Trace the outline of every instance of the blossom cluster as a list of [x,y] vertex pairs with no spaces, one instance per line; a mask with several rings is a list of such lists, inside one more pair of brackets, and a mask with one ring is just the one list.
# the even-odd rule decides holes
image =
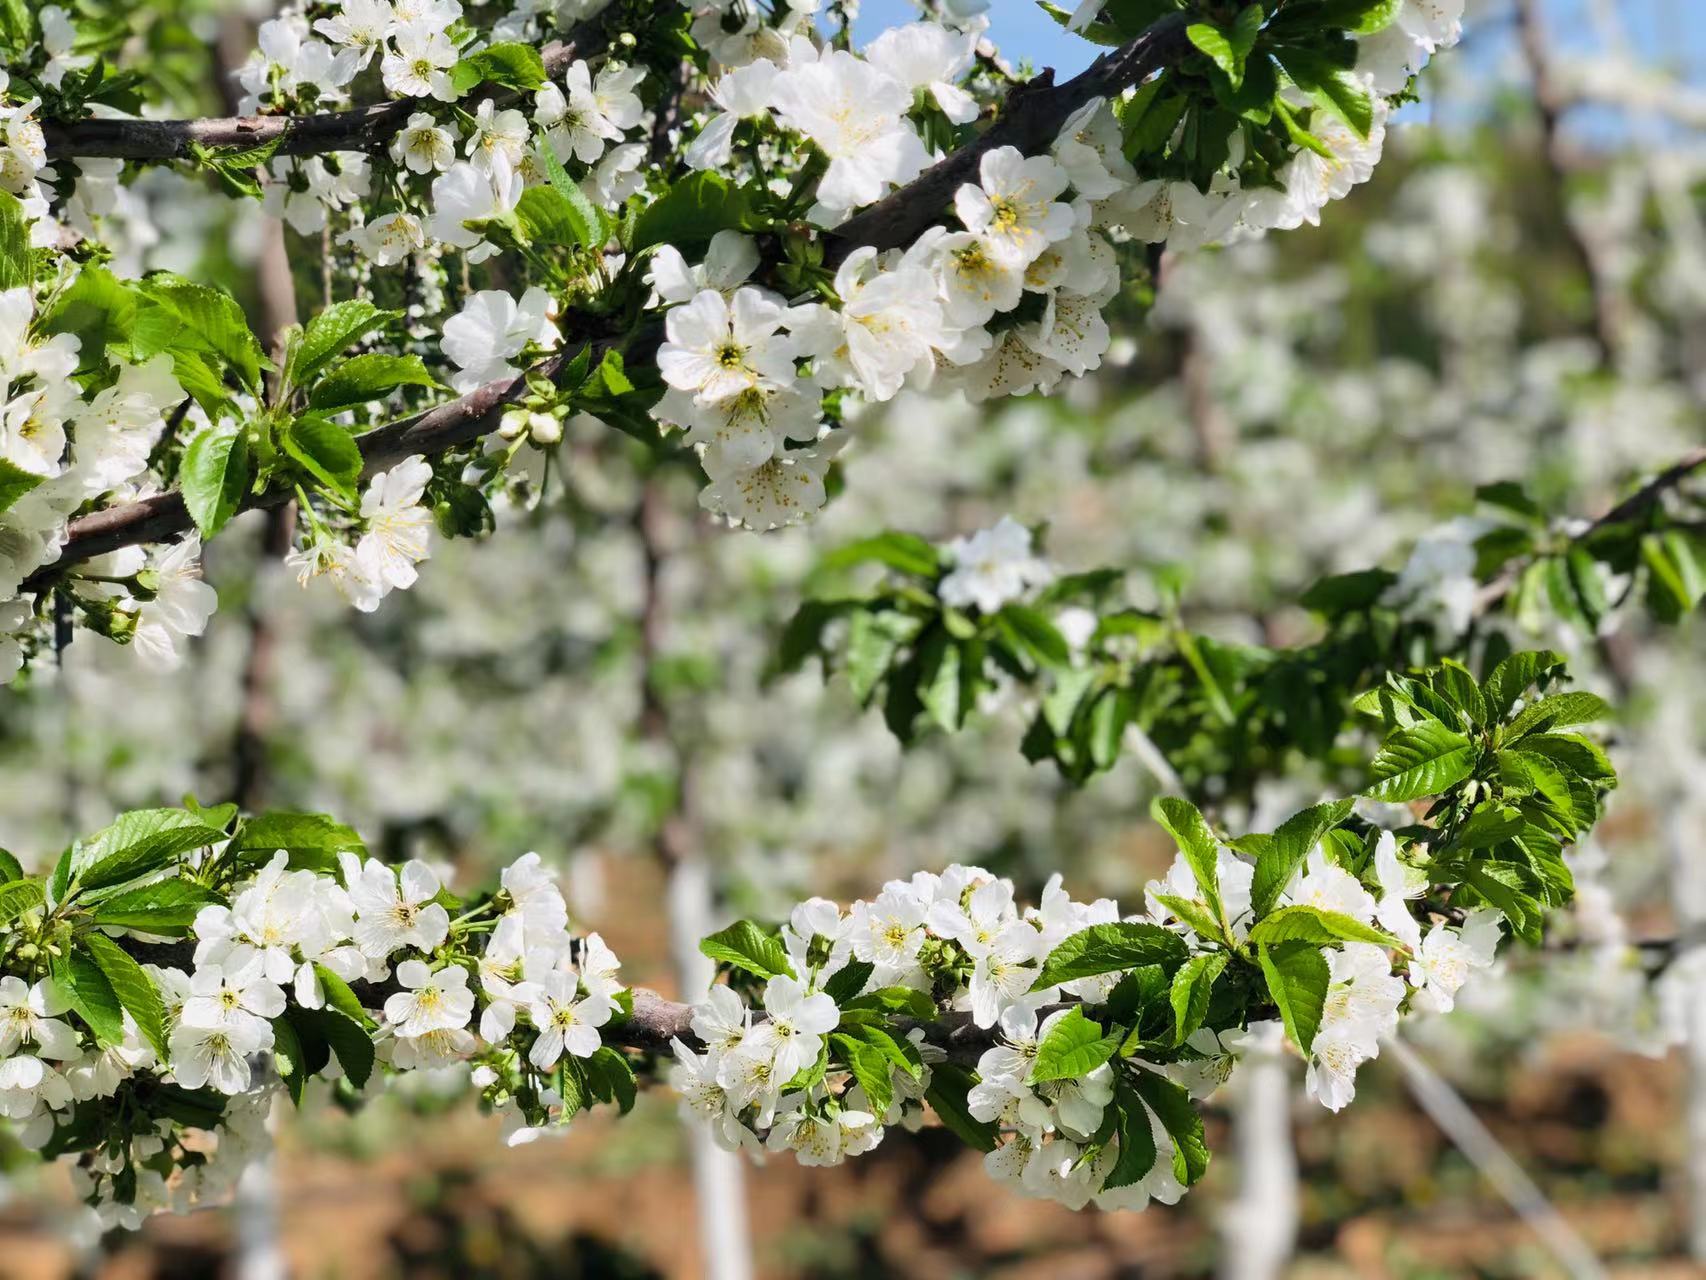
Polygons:
[[[701,456],[706,508],[759,530],[803,519],[827,500],[826,475],[863,407],[890,401],[905,388],[979,399],[1046,391],[1100,367],[1113,343],[1104,310],[1119,292],[1127,245],[1164,242],[1176,251],[1299,225],[1369,175],[1382,150],[1387,102],[1434,51],[1457,39],[1461,4],[1411,1],[1358,46],[1354,93],[1368,97],[1370,118],[1355,125],[1293,85],[1278,90],[1277,108],[1306,123],[1282,164],[1233,130],[1212,181],[1182,160],[1179,136],[1135,148],[1127,118],[1155,82],[1083,103],[1039,154],[976,142],[975,125],[1013,77],[989,45],[975,4],[890,29],[858,51],[814,21],[815,5],[756,6],[733,0],[660,7],[631,33],[600,3],[467,10],[456,0],[341,0],[291,7],[261,26],[256,51],[237,73],[246,109],[277,116],[324,113],[382,94],[396,106],[367,146],[312,154],[195,154],[302,234],[320,237],[328,281],[348,271],[358,298],[405,295],[402,349],[434,363],[408,383],[470,393],[528,370],[536,357],[620,313],[660,336],[661,400],[650,372],[611,385],[644,398],[636,406]],[[372,485],[360,513],[306,463],[295,562],[304,580],[327,573],[361,609],[411,582],[425,550],[423,520],[374,549],[373,518],[420,505],[421,466]],[[125,195],[121,162],[78,157],[64,175],[48,164],[37,99],[17,100],[0,84],[0,184],[19,197],[34,246],[79,236],[99,244]],[[463,483],[492,496],[562,440],[570,412],[601,412],[540,377],[461,473]],[[975,170],[911,245],[881,250],[838,234],[850,218],[910,183],[953,148],[982,147]],[[160,467],[212,417],[230,431],[281,430],[300,405],[266,403],[257,383],[226,404],[193,367],[175,372],[199,397]],[[50,7],[21,62],[32,84],[57,85],[84,68],[73,19]],[[706,227],[665,219],[669,232],[637,243],[633,229],[698,178],[711,181]],[[658,85],[650,35],[679,38],[684,23],[702,52],[683,86]],[[8,427],[2,454],[40,471],[55,441],[24,423]],[[48,549],[9,559],[45,563],[63,531],[25,507],[0,516]],[[122,501],[147,490],[113,485],[61,499],[61,514]],[[380,386],[375,411],[338,406],[322,416],[356,430],[389,407]],[[509,270],[473,283],[466,270],[504,253],[526,269],[517,287]],[[76,279],[74,263],[60,263],[42,296]],[[92,565],[93,577],[130,577],[138,568]],[[1099,10],[1087,3],[1073,17],[1079,27]]]
[[[107,361],[107,385],[86,395],[72,376],[79,364],[81,343],[77,334],[38,332],[31,289],[19,287],[0,292],[0,472],[7,501],[0,508],[0,679],[10,679],[40,639],[41,628],[26,603],[16,598],[23,581],[58,558],[69,517],[92,499],[145,494],[150,455],[167,431],[167,415],[186,398],[167,355],[133,363],[113,354]],[[106,634],[129,642],[150,666],[171,666],[177,659],[177,639],[202,633],[216,602],[212,589],[198,579],[200,542],[193,538],[152,553],[134,545],[99,558],[86,566],[76,603],[89,623]]]
[[[1043,984],[1050,958],[1063,943],[1121,921],[1165,928],[1187,944],[1193,957],[1227,957],[1245,946],[1251,928],[1253,861],[1221,845],[1218,892],[1230,929],[1222,938],[1204,937],[1171,903],[1202,903],[1204,896],[1185,853],[1145,891],[1145,911],[1124,918],[1115,900],[1075,901],[1054,875],[1036,907],[1018,908],[1014,883],[976,866],[956,866],[885,883],[880,894],[844,909],[817,897],[796,906],[779,937],[792,971],[771,976],[749,1001],[733,986],[716,985],[692,1011],[697,1048],[677,1039],[671,1083],[682,1096],[684,1114],[703,1123],[728,1150],[791,1152],[805,1165],[834,1164],[878,1146],[887,1125],[916,1129],[947,1053],[917,1024],[908,1034],[913,1052],[884,1064],[889,1093],[882,1107],[872,1105],[868,1081],[831,1060],[827,1040],[854,1020],[846,1013],[898,989],[920,993],[950,1025],[956,1017],[987,1034],[965,1100],[971,1118],[993,1127],[1002,1140],[984,1158],[990,1175],[1026,1194],[1057,1200],[1072,1207],[1141,1208],[1152,1199],[1173,1204],[1187,1187],[1173,1154],[1178,1117],[1146,1098],[1140,1124],[1150,1135],[1149,1164],[1112,1182],[1126,1128],[1110,1134],[1118,1077],[1159,1075],[1198,1100],[1226,1083],[1244,1052],[1282,1034],[1279,1025],[1241,1015],[1222,1025],[1196,1027],[1175,1051],[1158,1055],[1150,1041],[1100,1053],[1093,1068],[1036,1076],[1051,1035],[1083,1010],[1105,1007],[1136,974],[1132,965],[1105,964],[1090,976]],[[1403,858],[1393,833],[1381,832],[1373,861],[1373,890],[1318,847],[1278,897],[1276,909],[1309,908],[1389,935],[1389,944],[1349,940],[1321,948],[1331,975],[1318,1028],[1306,1054],[1308,1094],[1336,1112],[1354,1096],[1356,1068],[1373,1058],[1405,1010],[1449,1010],[1471,971],[1491,966],[1501,932],[1496,911],[1474,910],[1459,924],[1415,913],[1427,876]]]
[[[749,245],[714,241],[702,268],[663,258],[652,274],[662,301],[674,304],[658,366],[670,388],[656,415],[703,449],[706,507],[757,529],[789,523],[823,505],[823,473],[841,444],[829,442],[818,403],[823,392],[852,391],[871,403],[890,400],[904,385],[962,391],[974,400],[1044,391],[1099,367],[1112,341],[1102,310],[1120,289],[1119,242],[1141,241],[1185,249],[1318,222],[1322,208],[1370,176],[1383,148],[1387,101],[1434,50],[1457,39],[1462,5],[1411,5],[1359,57],[1359,70],[1373,94],[1373,119],[1365,131],[1330,117],[1316,123],[1320,150],[1301,146],[1271,180],[1245,185],[1240,137],[1206,191],[1189,180],[1140,176],[1126,156],[1114,103],[1093,99],[1069,118],[1047,155],[1026,156],[1010,146],[991,149],[954,199],[954,222],[931,228],[906,250],[855,249],[840,265],[822,300],[797,303],[747,281],[759,264]],[[828,229],[916,177],[933,160],[920,131],[931,112],[958,124],[975,117],[977,105],[962,83],[975,63],[976,36],[925,21],[887,32],[860,55],[747,23],[713,49],[728,69],[711,88],[716,110],[686,151],[689,164],[704,169],[730,166],[740,129],[778,128],[823,165],[808,219]]]
[[[527,854],[502,872],[501,891],[452,919],[439,874],[419,860],[393,867],[348,851],[337,855],[335,871],[293,866],[281,850],[195,915],[183,961],[146,961],[138,969],[159,996],[161,1055],[126,1009],[122,1040],[106,1043],[65,1015],[79,1005],[74,971],[0,976],[0,1109],[26,1146],[79,1149],[74,1138],[99,1115],[122,1128],[79,1160],[78,1187],[106,1226],[132,1225],[161,1208],[181,1211],[228,1196],[244,1166],[268,1149],[267,1119],[284,1083],[297,1098],[309,1073],[364,1088],[377,1058],[393,1073],[464,1065],[487,1103],[502,1114],[512,1143],[566,1118],[561,1094],[550,1083],[564,1061],[589,1060],[603,1048],[600,1033],[624,1000],[617,959],[597,934],[573,936],[563,896],[538,854]],[[103,1112],[101,1102],[146,1081],[165,1086],[194,1111],[158,1114],[146,1105]],[[14,940],[51,936],[54,912],[41,905],[7,926]],[[304,1044],[320,1028],[336,1057],[316,1068],[304,1061]],[[107,931],[145,945],[162,940],[142,930]],[[29,944],[12,949],[8,970],[39,951]],[[211,850],[199,869],[216,874],[224,855]]]
[[326,576],[349,603],[362,612],[373,612],[390,591],[410,588],[418,578],[417,564],[429,557],[432,514],[423,501],[433,470],[419,455],[406,458],[390,469],[375,475],[364,490],[358,510],[341,524],[361,531],[352,547],[343,530],[335,530],[309,505],[304,513],[312,529],[308,542],[287,554],[286,562],[304,586],[317,577]]

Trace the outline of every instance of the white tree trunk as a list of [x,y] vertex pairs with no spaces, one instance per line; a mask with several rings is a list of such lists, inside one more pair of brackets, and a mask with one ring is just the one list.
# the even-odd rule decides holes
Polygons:
[[[695,1185],[705,1280],[751,1280],[752,1263],[742,1158],[717,1146],[707,1125],[689,1124],[684,1127],[688,1137]],[[698,856],[677,857],[668,867],[667,902],[674,967],[683,1000],[706,989],[715,976],[715,965],[698,950],[697,940],[713,931],[713,902],[707,866]]]
[[233,1269],[234,1280],[287,1280],[287,1269],[281,1245],[274,1154],[268,1153],[254,1160],[240,1177],[232,1210],[236,1229],[236,1256]]
[[1299,1210],[1298,1172],[1291,1124],[1292,1084],[1282,1044],[1251,1050],[1234,1076],[1230,1101],[1233,1143],[1239,1172],[1237,1194],[1224,1208],[1220,1224],[1222,1243],[1221,1280],[1278,1280],[1295,1250]]
[[[1684,1163],[1684,1220],[1687,1225],[1689,1254],[1695,1261],[1706,1263],[1706,983],[1683,983],[1686,1003],[1684,1052],[1686,1068],[1682,1116],[1686,1134]],[[1701,949],[1700,937],[1706,932],[1706,853],[1702,852],[1700,838],[1706,823],[1698,819],[1687,790],[1678,793],[1665,824],[1671,867],[1671,883],[1678,938],[1683,940],[1672,964],[1686,975],[1700,962],[1692,953]]]

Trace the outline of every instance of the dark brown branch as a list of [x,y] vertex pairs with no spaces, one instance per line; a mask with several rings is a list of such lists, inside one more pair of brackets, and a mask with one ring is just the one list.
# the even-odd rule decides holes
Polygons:
[[908,246],[939,217],[963,182],[975,182],[983,155],[994,149],[1009,145],[1028,155],[1044,151],[1053,144],[1070,116],[1095,97],[1111,98],[1127,87],[1140,83],[1190,47],[1185,35],[1185,16],[1179,13],[1159,20],[1126,44],[1104,55],[1078,75],[1057,87],[1049,70],[1010,91],[995,124],[983,134],[883,200],[858,213],[829,234],[828,258],[834,263],[855,248],[868,245],[884,249]]
[[[605,1043],[644,1051],[668,1053],[672,1037],[699,1053],[705,1046],[691,1030],[692,1006],[671,1001],[646,988],[633,988],[633,1018],[601,1029]],[[898,1018],[897,1025],[902,1034],[915,1027],[924,1027],[927,1040],[946,1051],[950,1060],[973,1065],[984,1050],[998,1042],[998,1029],[977,1027],[967,1012],[946,1012],[929,1021]],[[1058,1003],[1037,1010],[1041,1018],[1067,1005]],[[761,1008],[754,1015],[761,1020],[764,1015]]]
[[[422,104],[419,99],[407,99],[306,116],[266,115],[176,120],[90,118],[71,122],[43,121],[49,158],[100,157],[139,160],[190,159],[193,146],[253,148],[278,139],[277,155],[306,155],[340,151],[374,151],[387,144]],[[573,61],[597,54],[608,41],[601,24],[589,21],[572,31],[567,40],[548,45],[540,52],[548,78],[562,75]],[[469,91],[468,100],[491,96],[501,107],[522,98],[520,91],[488,83]]]

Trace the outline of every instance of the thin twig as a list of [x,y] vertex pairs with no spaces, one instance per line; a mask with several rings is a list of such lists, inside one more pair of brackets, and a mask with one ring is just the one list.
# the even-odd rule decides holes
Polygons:
[[1604,1280],[1606,1273],[1596,1256],[1540,1189],[1455,1090],[1405,1042],[1392,1035],[1382,1044],[1398,1065],[1419,1105],[1521,1218],[1573,1280]]

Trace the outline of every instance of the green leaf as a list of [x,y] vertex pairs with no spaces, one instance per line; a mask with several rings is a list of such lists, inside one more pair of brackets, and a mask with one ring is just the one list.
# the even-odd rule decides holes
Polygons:
[[[1124,43],[1125,38],[1118,28],[1108,23],[1097,21],[1091,21],[1076,32],[1077,36],[1093,43],[1110,47]],[[1039,6],[1063,28],[1072,20],[1072,12],[1048,0],[1038,0]]]
[[215,420],[238,412],[221,374],[210,359],[202,353],[175,347],[171,352],[174,376],[186,392]]
[[579,245],[588,248],[598,248],[609,238],[608,227],[603,214],[570,177],[549,146],[541,150],[550,187],[558,193],[564,202]]
[[1252,914],[1258,920],[1267,914],[1310,853],[1327,833],[1345,820],[1352,811],[1355,802],[1347,799],[1322,803],[1301,811],[1282,823],[1257,858],[1252,884]]
[[907,1039],[898,1039],[880,1026],[873,1023],[860,1023],[849,1028],[849,1034],[865,1042],[883,1054],[891,1065],[915,1079],[920,1078],[923,1070],[923,1058],[917,1046]]
[[1647,600],[1655,616],[1662,622],[1675,623],[1697,606],[1706,595],[1706,566],[1702,566],[1695,541],[1680,531],[1649,534],[1641,540],[1641,559],[1647,569]]
[[58,982],[70,1005],[104,1046],[119,1045],[123,1040],[123,1008],[107,976],[87,948],[78,946],[65,953],[54,963],[53,978]]
[[552,1081],[563,1101],[563,1107],[558,1123],[566,1123],[581,1110],[589,1106],[589,1090],[581,1060],[565,1054],[559,1061]]
[[1118,1051],[1123,1036],[1116,1034],[1104,1036],[1102,1026],[1086,1017],[1078,1006],[1073,1006],[1052,1027],[1039,1045],[1029,1078],[1032,1083],[1081,1078],[1105,1063]]
[[1174,976],[1169,996],[1175,1019],[1174,1044],[1181,1045],[1200,1027],[1207,1012],[1214,984],[1227,965],[1228,957],[1224,952],[1194,955]]
[[1540,698],[1529,705],[1510,723],[1505,740],[1510,743],[1528,734],[1603,720],[1613,716],[1613,709],[1604,699],[1595,694],[1581,691],[1573,691]]
[[613,396],[618,397],[634,393],[636,388],[627,373],[622,355],[615,348],[606,351],[596,370],[596,374],[606,390]]
[[1177,918],[1185,923],[1200,936],[1206,939],[1224,939],[1227,931],[1220,922],[1209,914],[1205,906],[1199,901],[1185,899],[1176,895],[1156,894],[1156,900]]
[[173,879],[115,893],[100,900],[91,914],[92,921],[100,926],[133,929],[157,935],[180,935],[187,932],[201,908],[221,900],[211,890],[190,881]]
[[628,250],[633,254],[658,244],[672,244],[690,257],[702,251],[717,232],[724,230],[757,231],[768,229],[768,223],[756,213],[749,190],[711,172],[699,172],[680,179],[638,215]]
[[213,538],[239,510],[249,492],[254,476],[247,430],[233,423],[209,425],[194,437],[185,451],[179,477],[179,484],[185,504],[203,539]]
[[1133,1090],[1156,1115],[1173,1140],[1175,1151],[1175,1171],[1182,1185],[1193,1185],[1206,1173],[1209,1161],[1202,1118],[1195,1108],[1187,1091],[1172,1081],[1150,1071],[1136,1071],[1131,1080]]
[[[344,1074],[356,1089],[364,1088],[371,1076],[375,1060],[373,1043],[362,1021],[351,1017],[328,1003],[328,1007],[318,1010],[294,1008],[291,1015],[316,1030],[335,1054]],[[331,996],[331,988],[327,986],[328,1002]]]
[[46,477],[27,471],[4,459],[0,459],[0,513],[5,512],[22,497],[42,483]]
[[1542,756],[1588,782],[1610,785],[1616,784],[1616,773],[1603,748],[1598,744],[1579,734],[1532,734],[1524,737],[1521,743],[1522,751]]
[[840,1006],[859,996],[875,969],[875,965],[870,962],[851,961],[830,977],[823,987],[823,991]]
[[1392,802],[1402,802],[1440,793],[1469,777],[1475,766],[1477,748],[1461,733],[1436,720],[1429,719],[1396,731],[1385,742],[1373,761],[1374,782],[1362,793],[1374,799]]
[[1516,750],[1498,752],[1497,763],[1508,792],[1532,797],[1526,810],[1543,825],[1551,824],[1564,836],[1572,836],[1579,825],[1569,781],[1553,762],[1544,756]]
[[1117,761],[1124,732],[1133,716],[1133,699],[1126,689],[1114,687],[1103,690],[1090,706],[1089,714],[1083,718],[1084,738],[1090,760],[1098,770],[1109,768]]
[[1466,849],[1491,848],[1520,833],[1528,822],[1519,810],[1511,806],[1488,805],[1476,809],[1458,829],[1452,841],[1452,847]]
[[625,1056],[610,1046],[602,1046],[586,1061],[586,1071],[589,1085],[597,1097],[604,1101],[618,1104],[620,1114],[625,1115],[632,1110],[637,1098],[637,1082],[633,1068]]
[[934,545],[917,535],[895,531],[885,532],[840,546],[822,557],[818,565],[821,572],[838,572],[866,563],[880,563],[899,572],[933,580],[941,571],[941,554]]
[[364,300],[348,300],[325,308],[310,320],[287,360],[286,375],[293,385],[302,386],[323,366],[369,332],[401,317],[401,312],[383,310]]
[[293,420],[281,435],[280,442],[285,453],[311,476],[329,489],[353,498],[363,465],[363,459],[359,448],[347,429],[318,416],[310,415]]
[[1186,27],[1186,36],[1194,46],[1208,57],[1225,77],[1234,91],[1243,84],[1246,60],[1254,45],[1264,19],[1261,5],[1251,5],[1240,10],[1229,29],[1205,23],[1193,23]]
[[100,933],[88,933],[80,940],[106,979],[117,1001],[131,1016],[141,1036],[153,1049],[162,1062],[170,1059],[166,1039],[164,1006],[158,989],[143,967],[111,939]]
[[542,88],[548,78],[541,55],[532,45],[518,42],[499,42],[476,51],[461,59],[451,71],[452,85],[459,97],[483,83],[531,92]]
[[210,148],[192,140],[189,147],[191,157],[199,168],[213,175],[227,194],[237,198],[262,199],[264,192],[255,171],[272,159],[283,139],[281,134],[261,144],[250,147],[227,146]]
[[336,854],[347,851],[365,857],[368,851],[360,836],[351,828],[324,814],[273,811],[244,820],[234,833],[227,852],[243,863],[266,862],[279,850],[288,853],[290,869],[330,870],[336,866]]
[[880,1119],[887,1111],[893,1099],[892,1077],[888,1060],[884,1054],[872,1046],[843,1033],[836,1033],[829,1036],[830,1043],[869,1099],[873,1113]]
[[587,244],[587,236],[593,234],[600,224],[587,222],[584,214],[561,193],[547,184],[527,188],[518,202],[514,215],[531,247],[576,247]]
[[10,192],[0,191],[0,291],[31,285],[34,276],[33,253],[29,239],[29,232],[20,200]]
[[1367,138],[1373,121],[1373,102],[1366,84],[1353,70],[1335,65],[1320,53],[1291,46],[1276,47],[1274,52],[1285,72],[1322,109],[1341,120],[1362,138]]
[[1027,654],[1037,666],[1045,668],[1063,668],[1071,665],[1071,650],[1064,637],[1049,618],[1037,609],[1021,604],[1007,604],[995,616],[1004,633],[1011,636],[1023,653]]
[[128,346],[136,321],[139,304],[137,294],[103,267],[89,265],[82,268],[71,285],[60,294],[46,314],[39,319],[38,328],[45,333],[71,333],[79,339],[79,371],[89,372],[106,365],[108,346]]
[[1171,835],[1195,876],[1200,896],[1208,906],[1211,915],[1218,920],[1224,919],[1218,884],[1218,861],[1219,843],[1199,810],[1187,800],[1176,797],[1158,797],[1151,803],[1151,814]]
[[1318,7],[1309,13],[1310,19],[1323,27],[1341,28],[1351,35],[1364,36],[1376,33],[1392,23],[1402,8],[1403,0],[1319,0]]
[[1330,945],[1344,941],[1361,941],[1388,947],[1400,946],[1399,940],[1346,914],[1306,905],[1292,905],[1278,908],[1250,930],[1249,941],[1259,944],[1275,944],[1297,940],[1306,941],[1316,945]]
[[894,611],[861,609],[850,617],[844,664],[851,691],[862,705],[869,702],[877,686],[888,672],[901,644],[917,634],[918,620]]
[[1118,1116],[1116,1123],[1119,1151],[1115,1164],[1103,1181],[1102,1190],[1112,1190],[1136,1184],[1148,1176],[1155,1166],[1157,1152],[1150,1112],[1132,1085],[1122,1076],[1116,1087],[1114,1102]]
[[1300,598],[1299,603],[1305,608],[1332,617],[1366,610],[1373,607],[1396,581],[1396,575],[1387,570],[1373,569],[1320,578]]
[[849,1001],[843,1006],[844,1010],[868,1010],[902,1014],[919,1019],[928,1019],[936,1014],[935,1004],[928,993],[905,987],[886,987],[867,993]]
[[946,731],[953,732],[960,727],[962,706],[962,649],[942,627],[932,627],[925,635],[919,647],[918,656],[919,670],[918,695],[930,720]]
[[1532,943],[1539,942],[1542,916],[1539,903],[1533,896],[1520,889],[1505,869],[1474,862],[1463,865],[1464,882],[1505,917],[1517,935]]
[[308,1073],[304,1048],[289,1015],[281,1015],[270,1020],[274,1041],[272,1051],[275,1069],[286,1087],[293,1104],[299,1108]]
[[1134,159],[1158,152],[1165,147],[1173,136],[1190,102],[1190,97],[1172,90],[1167,73],[1163,73],[1132,98],[1121,111],[1123,150],[1128,157]]
[[211,354],[228,366],[247,390],[258,393],[265,357],[239,303],[227,292],[165,272],[156,272],[135,285],[140,298],[131,337],[134,358],[139,360],[180,349]]
[[954,1062],[943,1062],[932,1066],[931,1083],[926,1093],[926,1100],[946,1127],[973,1149],[986,1153],[995,1149],[997,1142],[997,1130],[993,1123],[979,1120],[970,1113],[966,1098],[970,1088],[977,1080],[976,1073]]
[[134,810],[120,815],[113,824],[74,846],[66,865],[70,882],[85,891],[120,884],[165,867],[181,853],[225,840],[225,831],[208,825],[200,817],[183,809]]
[[[1579,613],[1584,630],[1596,630],[1610,608],[1595,558],[1582,546],[1572,545],[1561,559],[1562,574],[1548,583],[1561,614],[1569,618]],[[1562,593],[1564,600],[1556,599]]]
[[1488,710],[1484,698],[1474,677],[1465,666],[1448,658],[1443,661],[1440,667],[1429,673],[1429,683],[1433,690],[1464,714],[1470,723],[1481,727],[1488,723]]
[[333,412],[384,397],[399,387],[412,386],[435,388],[440,385],[428,370],[418,355],[393,355],[372,353],[355,357],[330,371],[316,383],[309,395],[310,408],[324,412]]
[[1078,979],[1155,964],[1170,974],[1186,961],[1189,949],[1179,935],[1161,926],[1147,923],[1121,921],[1090,926],[1067,937],[1051,951],[1031,989],[1035,991]]
[[325,1000],[325,1007],[341,1015],[361,1028],[371,1029],[377,1025],[364,1008],[351,988],[343,979],[321,964],[315,963],[314,970]]
[[8,882],[20,879],[24,874],[22,866],[18,859],[10,851],[0,848],[0,883]]
[[765,979],[781,975],[794,976],[785,951],[778,937],[749,920],[740,920],[727,928],[702,939],[699,944],[700,951],[713,960],[745,971]]
[[1549,651],[1524,651],[1511,654],[1496,665],[1481,686],[1490,720],[1495,723],[1505,720],[1513,705],[1541,678],[1561,669],[1565,661],[1559,654]]
[[1258,958],[1270,995],[1281,1014],[1287,1033],[1300,1050],[1308,1054],[1320,1024],[1330,980],[1330,969],[1327,959],[1317,947],[1305,941],[1290,941],[1271,946],[1258,946]]
[[0,927],[20,916],[44,904],[46,896],[45,888],[41,881],[34,879],[17,879],[0,886]]

